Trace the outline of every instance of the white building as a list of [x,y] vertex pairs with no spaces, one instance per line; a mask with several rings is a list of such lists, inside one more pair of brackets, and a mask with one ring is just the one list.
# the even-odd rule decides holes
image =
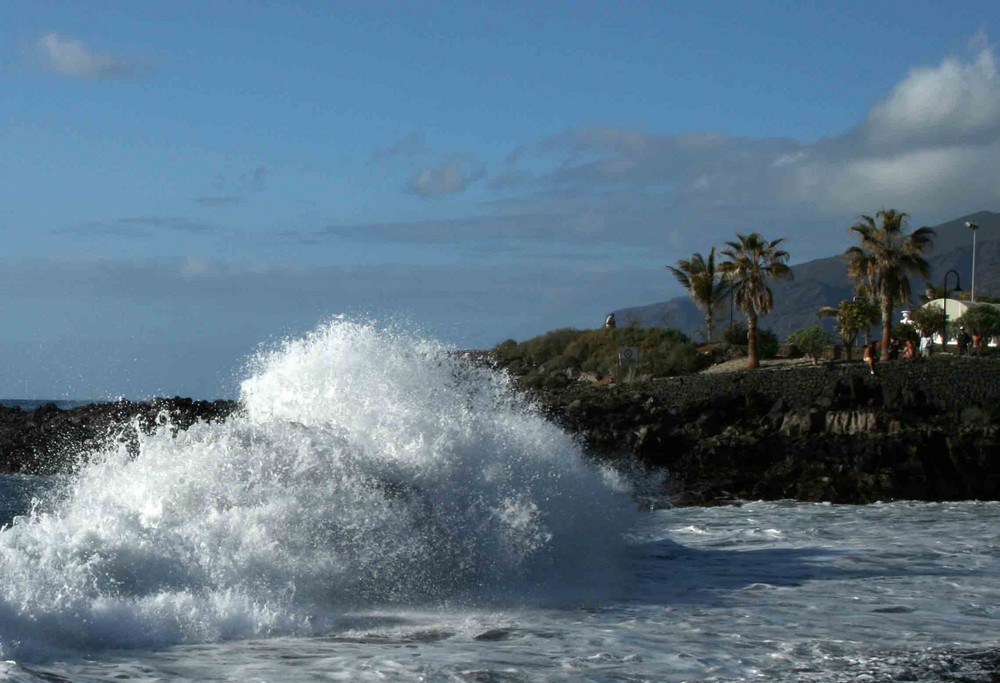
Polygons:
[[[1000,311],[1000,304],[982,303],[978,302],[974,304],[970,302],[951,298],[945,299],[939,298],[928,302],[923,306],[932,306],[944,309],[949,323],[961,317],[966,311],[975,306],[990,306]],[[910,310],[903,310],[901,322],[911,324],[910,315]],[[932,341],[937,344],[941,344],[941,334],[935,334]],[[948,345],[957,344],[957,340],[952,336],[948,341]],[[991,340],[989,346],[997,346],[996,340]]]

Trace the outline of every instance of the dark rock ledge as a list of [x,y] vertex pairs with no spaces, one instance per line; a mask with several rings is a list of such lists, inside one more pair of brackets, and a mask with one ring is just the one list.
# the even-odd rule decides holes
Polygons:
[[51,474],[65,470],[78,462],[79,456],[91,452],[114,439],[123,440],[128,446],[135,443],[135,429],[126,427],[134,422],[140,428],[150,433],[164,416],[168,416],[174,429],[185,429],[197,421],[223,421],[238,407],[235,401],[198,401],[187,398],[175,397],[155,399],[149,402],[120,401],[111,403],[95,403],[64,411],[51,403],[30,411],[15,407],[0,407],[0,474]]
[[674,378],[632,386],[607,387],[578,384],[536,395],[545,412],[565,428],[580,435],[594,457],[668,472],[667,490],[678,505],[708,505],[748,499],[789,499],[854,503],[908,499],[928,501],[967,500],[1000,500],[1000,360],[941,357],[925,362],[883,364],[874,378],[859,364],[837,364]]

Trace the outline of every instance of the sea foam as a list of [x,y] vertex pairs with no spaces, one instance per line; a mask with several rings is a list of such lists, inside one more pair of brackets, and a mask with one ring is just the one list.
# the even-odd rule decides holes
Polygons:
[[241,390],[242,411],[223,424],[197,424],[175,435],[167,422],[153,434],[139,436],[137,458],[121,446],[96,454],[43,505],[0,534],[0,657],[41,657],[52,648],[154,647],[173,643],[325,632],[347,612],[381,605],[561,601],[589,601],[616,582],[624,534],[634,523],[634,506],[600,470],[584,461],[579,445],[512,390],[503,374],[472,366],[431,341],[361,323],[335,319],[301,339],[290,340],[251,359]]

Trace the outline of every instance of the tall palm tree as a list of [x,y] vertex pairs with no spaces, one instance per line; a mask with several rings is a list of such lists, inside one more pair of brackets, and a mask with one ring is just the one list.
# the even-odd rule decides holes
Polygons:
[[883,324],[881,359],[888,360],[893,308],[897,302],[909,301],[911,294],[908,274],[919,275],[925,279],[929,277],[930,267],[922,253],[932,245],[935,234],[932,228],[922,227],[908,234],[903,229],[908,214],[891,209],[883,209],[876,213],[875,218],[863,214],[850,231],[859,237],[859,244],[848,248],[843,255],[848,264],[848,274],[867,291],[869,297],[879,302]]
[[693,254],[690,259],[682,259],[677,261],[677,267],[666,266],[679,282],[689,293],[696,305],[705,311],[707,334],[707,341],[711,342],[713,338],[713,315],[716,308],[729,292],[729,286],[716,266],[715,261],[715,247],[712,247],[707,260],[699,253]]
[[736,302],[747,321],[748,331],[748,369],[755,369],[759,364],[757,350],[757,318],[771,311],[773,304],[773,295],[768,283],[769,279],[792,278],[792,272],[787,263],[789,253],[779,248],[784,237],[768,242],[757,231],[748,235],[737,234],[737,240],[726,243],[727,248],[720,253],[728,259],[719,266],[732,286]]

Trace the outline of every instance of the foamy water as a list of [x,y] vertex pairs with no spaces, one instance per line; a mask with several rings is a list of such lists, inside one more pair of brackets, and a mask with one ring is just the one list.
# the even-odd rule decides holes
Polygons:
[[169,428],[141,440],[138,458],[112,450],[67,481],[30,481],[53,493],[32,503],[11,494],[25,489],[26,479],[0,478],[0,500],[21,508],[22,515],[0,537],[0,675],[12,680],[332,680],[945,680],[948,675],[986,681],[1000,630],[1000,506],[993,504],[896,504],[861,507],[754,503],[741,507],[640,512],[619,479],[586,463],[577,444],[512,394],[503,377],[465,366],[431,342],[338,320],[255,360],[241,391],[246,413],[220,425],[198,425],[172,439]]

